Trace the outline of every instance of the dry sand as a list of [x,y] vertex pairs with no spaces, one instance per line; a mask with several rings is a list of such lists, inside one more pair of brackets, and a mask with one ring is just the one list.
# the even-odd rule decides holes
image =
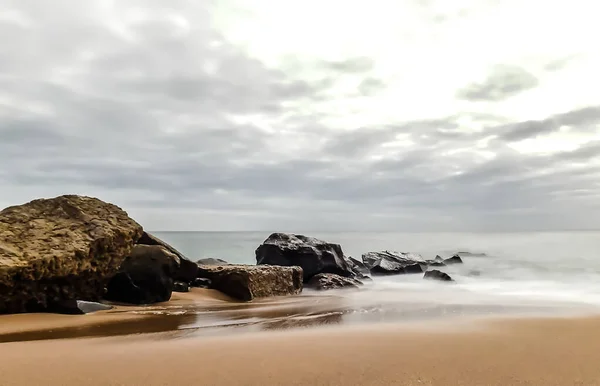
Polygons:
[[395,325],[372,325],[264,332],[181,339],[157,339],[158,336],[98,338],[6,343],[0,344],[0,385],[145,385],[442,385],[558,385],[600,385],[600,319],[595,318],[498,320],[493,322],[461,323],[448,330],[437,324],[424,329]]

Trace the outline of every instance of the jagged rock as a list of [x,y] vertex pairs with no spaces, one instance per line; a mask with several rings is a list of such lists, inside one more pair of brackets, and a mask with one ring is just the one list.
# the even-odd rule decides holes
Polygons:
[[356,278],[360,280],[371,280],[370,271],[363,262],[353,258],[354,257],[346,257],[346,261]]
[[187,282],[176,281],[173,285],[173,292],[189,292],[190,288],[189,284]]
[[444,261],[445,264],[448,265],[459,264],[463,264],[463,262],[460,256],[456,255],[452,256],[452,257],[445,260]]
[[409,253],[404,253],[384,251],[382,252],[370,252],[363,254],[362,258],[365,265],[373,275],[390,275],[395,274],[418,273],[423,272],[423,266],[427,267],[427,262],[420,255]]
[[431,270],[424,273],[424,279],[436,280],[441,281],[454,281],[449,275],[445,273],[438,270]]
[[106,300],[135,304],[150,304],[169,300],[173,290],[174,274],[180,269],[180,261],[179,257],[162,246],[158,245],[136,245],[119,270],[118,274],[111,279],[107,287]]
[[121,208],[92,197],[67,195],[49,199],[38,199],[22,205],[9,207],[0,212],[0,313],[13,313],[46,311],[51,306],[67,300],[81,300],[96,301],[102,297],[106,283],[115,273],[142,234],[142,227],[128,216]]
[[335,274],[323,273],[315,275],[311,278],[307,284],[307,287],[313,288],[317,290],[325,290],[347,288],[359,288],[363,283],[356,279],[347,277],[343,277]]
[[255,266],[247,265],[236,265],[214,266],[204,265],[206,266],[199,266],[199,276],[211,280],[211,288],[218,290],[234,298],[245,301],[249,301],[255,298],[297,294],[302,291],[302,268],[294,266],[289,267],[262,265]]
[[189,283],[193,281],[197,277],[198,271],[197,264],[191,261],[175,248],[157,237],[146,232],[143,232],[142,237],[138,240],[137,244],[144,245],[154,245],[161,246],[177,256],[180,261],[179,267],[173,275],[173,280]]
[[196,278],[191,284],[192,287],[203,288],[211,288],[211,280],[206,278]]
[[204,259],[200,259],[195,263],[198,265],[226,265],[231,264],[226,261],[221,259],[215,258],[202,258]]
[[77,300],[66,300],[61,302],[54,304],[50,307],[48,311],[55,313],[65,314],[76,315],[86,314],[105,310],[109,310],[113,308],[113,306],[96,302],[85,301]]
[[303,277],[305,282],[318,273],[332,273],[347,277],[353,277],[354,273],[345,258],[341,246],[338,244],[329,243],[318,239],[302,235],[279,233],[273,233],[255,250],[257,265],[300,266],[303,270]]

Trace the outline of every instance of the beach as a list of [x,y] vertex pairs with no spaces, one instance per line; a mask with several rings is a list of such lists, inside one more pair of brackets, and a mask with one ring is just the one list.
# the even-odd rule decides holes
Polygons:
[[[315,324],[310,328],[295,328],[250,330],[224,326],[216,333],[183,335],[175,333],[177,326],[154,328],[149,327],[166,317],[129,312],[143,307],[117,308],[113,311],[81,316],[38,314],[1,316],[0,321],[0,337],[21,332],[25,341],[0,342],[0,385],[178,385],[183,384],[216,385],[540,385],[600,385],[600,317],[533,317],[450,318],[408,323]],[[224,307],[231,302],[212,290],[198,290],[188,294],[177,294],[172,301],[175,306],[190,304],[216,308]],[[104,332],[76,338],[36,335],[41,330],[79,331],[85,327],[138,325],[125,334],[117,327],[97,330]],[[280,299],[284,304],[294,297]]]

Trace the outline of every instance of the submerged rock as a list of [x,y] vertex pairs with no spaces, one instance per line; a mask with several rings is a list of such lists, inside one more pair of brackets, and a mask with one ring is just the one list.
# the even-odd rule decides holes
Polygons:
[[0,313],[13,313],[46,311],[51,307],[65,301],[80,300],[96,301],[102,297],[106,283],[118,270],[120,265],[130,253],[134,244],[142,234],[142,227],[132,219],[121,208],[92,197],[66,195],[48,199],[38,199],[22,205],[9,207],[0,212]]
[[204,259],[200,259],[195,263],[198,265],[229,265],[230,263],[224,260],[216,258],[202,258]]
[[454,281],[449,275],[445,273],[438,270],[431,270],[424,273],[424,279],[436,280],[441,281]]
[[347,277],[343,277],[335,274],[323,273],[315,275],[311,278],[307,284],[307,287],[313,288],[317,290],[325,290],[347,288],[359,288],[363,283],[356,279]]
[[256,266],[246,265],[238,265],[210,266],[206,265],[204,266],[199,266],[199,276],[210,280],[211,284],[211,288],[218,290],[234,298],[245,301],[249,301],[255,298],[299,294],[302,290],[302,268],[295,266],[288,267],[263,265]]
[[420,255],[409,253],[404,253],[384,251],[380,252],[370,252],[363,254],[362,258],[365,265],[373,275],[391,275],[396,274],[419,273],[423,272],[423,266],[427,267],[427,262]]
[[54,313],[77,315],[86,314],[105,310],[109,310],[113,308],[113,306],[96,302],[85,301],[77,300],[66,300],[55,304],[48,310]]
[[272,233],[255,251],[257,265],[264,265],[291,266],[300,266],[303,270],[303,278],[305,282],[315,275],[321,273],[332,273],[347,277],[353,277],[355,275],[345,258],[342,249],[340,245],[326,242],[318,239],[302,235],[279,233]]
[[463,264],[463,262],[460,256],[456,255],[452,256],[452,257],[445,260],[444,261],[445,264],[448,265],[459,264]]
[[157,237],[144,231],[142,237],[138,240],[137,244],[155,246],[161,246],[178,257],[180,261],[179,266],[173,274],[172,278],[176,281],[188,283],[192,282],[197,276],[198,272],[198,268],[197,264],[191,261],[175,248]]
[[158,245],[136,245],[119,270],[118,274],[111,279],[107,287],[106,300],[135,304],[150,304],[169,300],[173,289],[173,277],[180,267],[180,261],[179,257],[162,246]]

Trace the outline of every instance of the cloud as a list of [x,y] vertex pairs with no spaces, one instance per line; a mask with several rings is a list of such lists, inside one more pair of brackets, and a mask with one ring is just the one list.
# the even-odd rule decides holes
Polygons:
[[[149,229],[262,230],[492,230],[598,226],[599,202],[598,127],[600,111],[592,99],[575,107],[558,93],[549,103],[539,100],[524,105],[525,114],[514,114],[510,96],[544,85],[536,70],[551,60],[545,57],[536,68],[513,58],[492,58],[476,65],[490,70],[488,78],[457,92],[470,78],[450,60],[432,60],[427,53],[447,51],[433,44],[433,36],[451,34],[442,23],[413,26],[432,33],[416,34],[410,42],[368,28],[344,41],[345,29],[337,39],[344,49],[326,54],[307,50],[318,44],[291,27],[280,31],[285,40],[259,44],[270,24],[252,19],[256,9],[238,9],[235,1],[141,1],[117,2],[60,0],[50,4],[25,0],[8,2],[0,19],[0,155],[4,207],[38,197],[70,193],[95,195],[123,206]],[[514,146],[523,141],[535,141],[558,133],[563,141],[575,141],[570,149],[533,153]],[[467,21],[479,13],[453,10]],[[553,107],[549,114],[536,108],[540,105]],[[489,66],[498,62],[517,63],[513,66]],[[262,17],[280,27],[282,21]],[[269,39],[278,35],[269,30]]]
[[538,79],[530,73],[523,69],[516,66],[502,65],[497,65],[483,82],[471,84],[458,92],[458,97],[464,99],[471,101],[499,101],[508,98],[535,87],[539,84]]

